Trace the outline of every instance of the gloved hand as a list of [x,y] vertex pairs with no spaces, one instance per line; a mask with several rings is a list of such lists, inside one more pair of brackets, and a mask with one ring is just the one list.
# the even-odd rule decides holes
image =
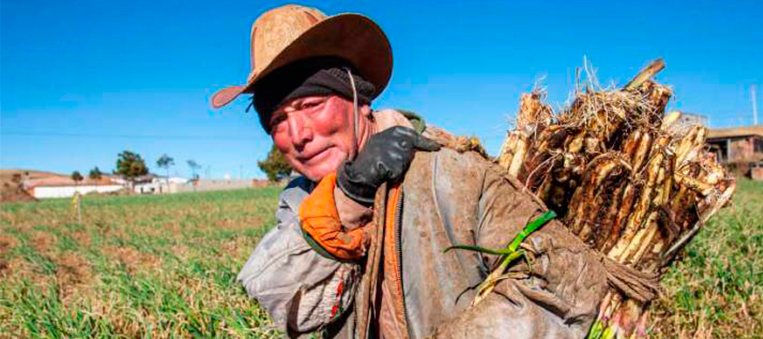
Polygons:
[[408,168],[413,158],[415,151],[419,150],[426,151],[436,151],[440,149],[439,144],[418,134],[411,128],[397,126],[385,130],[370,137],[354,161],[346,161],[338,171],[337,180],[337,186],[350,198],[361,204],[368,206],[373,204],[376,191],[381,184],[388,181],[394,181],[400,179]]

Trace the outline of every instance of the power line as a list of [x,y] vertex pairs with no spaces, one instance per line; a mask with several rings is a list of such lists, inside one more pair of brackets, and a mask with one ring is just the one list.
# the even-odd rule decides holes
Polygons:
[[86,138],[111,138],[134,139],[157,139],[170,140],[174,139],[179,140],[196,140],[200,139],[209,140],[263,140],[265,137],[245,136],[215,135],[150,135],[128,134],[104,134],[82,133],[69,133],[45,132],[9,131],[11,132],[2,131],[0,134],[4,136],[39,137],[63,137]]

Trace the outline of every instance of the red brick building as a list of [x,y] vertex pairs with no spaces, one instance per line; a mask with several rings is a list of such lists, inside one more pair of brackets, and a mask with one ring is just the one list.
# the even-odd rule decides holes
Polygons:
[[708,135],[707,142],[711,150],[715,152],[720,162],[741,173],[763,181],[763,147],[763,125],[756,125],[736,128],[716,129],[710,130]]

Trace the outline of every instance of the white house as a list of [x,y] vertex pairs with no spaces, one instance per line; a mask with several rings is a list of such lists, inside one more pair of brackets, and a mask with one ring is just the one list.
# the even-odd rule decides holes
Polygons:
[[115,192],[124,189],[124,186],[111,180],[108,176],[97,180],[89,179],[85,179],[80,182],[76,182],[70,178],[65,176],[50,176],[46,177],[29,179],[22,184],[29,194],[38,199],[45,198],[59,198],[70,197],[79,192],[80,194],[97,193],[104,193]]
[[134,192],[140,194],[153,194],[172,193],[176,193],[183,190],[181,187],[187,184],[190,180],[179,177],[165,177],[149,174],[136,178],[133,188]]

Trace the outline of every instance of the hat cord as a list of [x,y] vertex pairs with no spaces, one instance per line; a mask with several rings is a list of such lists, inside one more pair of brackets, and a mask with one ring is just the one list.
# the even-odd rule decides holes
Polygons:
[[350,68],[344,67],[348,74],[353,93],[353,118],[354,122],[353,131],[353,142],[356,147],[350,157],[352,161],[357,154],[360,147],[360,145],[358,145],[359,125],[358,103],[357,92],[355,82]]

